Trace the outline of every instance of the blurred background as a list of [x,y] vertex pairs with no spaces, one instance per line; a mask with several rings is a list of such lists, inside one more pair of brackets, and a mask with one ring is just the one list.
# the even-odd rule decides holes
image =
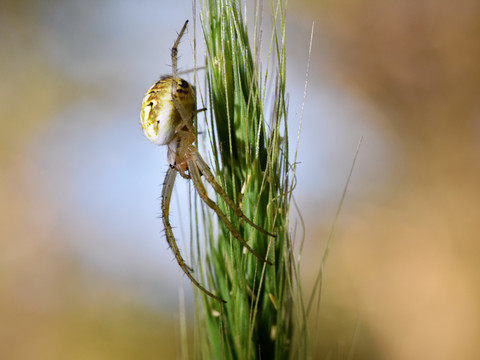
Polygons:
[[[480,359],[480,261],[480,140],[480,3],[473,0],[446,1],[340,0],[289,2],[287,36],[291,134],[295,134],[300,118],[311,25],[316,22],[308,87],[299,151],[298,184],[295,195],[305,222],[306,249],[302,261],[305,294],[311,290],[360,136],[363,142],[326,267],[317,331],[313,333],[314,359]],[[2,1],[0,9],[0,359],[141,359],[176,358],[188,350],[180,345],[180,296],[192,308],[191,286],[183,278],[162,236],[158,200],[166,164],[165,151],[144,139],[138,120],[142,95],[161,74],[170,71],[169,50],[185,19],[192,19],[191,1],[43,1]],[[195,26],[192,22],[180,49],[182,69],[193,68],[192,46]],[[180,238],[188,218],[181,216],[181,206],[174,205],[172,221]],[[179,203],[190,190],[187,182],[178,182],[174,203]],[[187,332],[191,332],[191,312],[187,311]]]

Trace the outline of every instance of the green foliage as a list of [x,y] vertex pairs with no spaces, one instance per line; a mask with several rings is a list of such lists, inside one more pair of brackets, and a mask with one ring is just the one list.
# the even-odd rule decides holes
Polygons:
[[[303,325],[299,327],[298,337],[294,338],[293,324],[304,324],[302,304],[295,279],[292,244],[289,235],[289,211],[293,182],[290,178],[285,81],[285,9],[281,0],[272,6],[273,26],[265,75],[260,75],[259,52],[260,47],[259,28],[255,27],[253,53],[239,3],[234,0],[208,0],[202,5],[201,14],[206,46],[207,107],[211,110],[209,129],[214,164],[217,180],[248,217],[266,230],[277,234],[276,238],[261,233],[238,218],[217,194],[217,200],[221,208],[253,249],[270,260],[274,265],[264,263],[248,252],[221,222],[215,230],[216,219],[201,208],[197,210],[197,216],[208,216],[206,231],[206,256],[197,258],[200,274],[209,281],[207,286],[227,302],[223,304],[197,291],[196,347],[202,359],[281,359],[305,357]],[[266,98],[270,105],[266,108]]]

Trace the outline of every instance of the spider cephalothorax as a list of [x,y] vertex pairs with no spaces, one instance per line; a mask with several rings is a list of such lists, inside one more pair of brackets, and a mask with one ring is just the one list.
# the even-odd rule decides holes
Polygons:
[[213,210],[235,238],[250,252],[263,262],[272,264],[250,247],[227,217],[213,200],[209,197],[202,180],[202,175],[217,193],[237,216],[259,231],[271,236],[276,236],[257,225],[247,218],[237,204],[231,199],[217,182],[214,175],[193,144],[196,138],[196,134],[193,122],[198,111],[196,107],[196,100],[195,89],[191,84],[177,76],[177,47],[186,29],[188,20],[184,25],[172,49],[172,75],[160,78],[147,92],[142,102],[141,117],[142,128],[147,138],[156,145],[168,145],[167,158],[169,165],[166,175],[162,192],[162,215],[167,241],[172,249],[178,263],[184,272],[195,285],[206,294],[220,301],[224,300],[210,292],[197,281],[191,273],[191,269],[187,266],[178,248],[169,219],[169,209],[172,192],[177,173],[187,179],[191,179],[196,190],[201,199]]

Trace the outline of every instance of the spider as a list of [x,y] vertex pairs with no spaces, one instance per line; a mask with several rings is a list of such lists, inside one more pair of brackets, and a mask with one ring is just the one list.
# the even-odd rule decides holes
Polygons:
[[169,210],[171,197],[177,173],[183,178],[192,180],[194,186],[201,199],[213,210],[235,238],[251,253],[263,262],[271,265],[271,262],[263,257],[250,247],[219,207],[208,195],[201,178],[203,174],[205,179],[224,200],[228,207],[240,218],[259,231],[275,238],[275,235],[265,230],[247,218],[241,210],[217,182],[214,175],[193,144],[196,138],[196,132],[193,123],[197,113],[206,109],[196,109],[196,98],[195,89],[191,84],[177,76],[177,48],[188,24],[188,19],[180,32],[171,50],[172,68],[172,75],[162,76],[147,92],[142,102],[141,115],[141,123],[145,136],[156,145],[168,145],[167,158],[169,166],[163,183],[161,211],[167,241],[179,265],[191,282],[207,295],[221,302],[226,302],[208,290],[196,280],[192,274],[192,270],[185,262],[177,245],[169,219]]

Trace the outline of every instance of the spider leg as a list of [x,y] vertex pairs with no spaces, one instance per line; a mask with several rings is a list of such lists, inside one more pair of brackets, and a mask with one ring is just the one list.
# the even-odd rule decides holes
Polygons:
[[217,193],[223,198],[230,208],[234,211],[237,216],[259,231],[269,236],[276,237],[276,235],[267,231],[261,227],[257,225],[252,221],[244,215],[243,211],[234,203],[215,179],[213,174],[199,153],[197,149],[191,146],[191,153],[201,172]]
[[248,244],[242,237],[238,231],[233,225],[215,202],[209,198],[206,190],[201,179],[201,174],[196,161],[194,157],[190,156],[187,161],[190,175],[192,179],[194,186],[202,200],[213,210],[215,211],[217,215],[220,219],[227,227],[233,236],[249,251],[259,259],[267,264],[272,265],[270,261],[264,258],[251,248]]
[[185,262],[176,243],[171,225],[169,221],[169,210],[171,197],[174,184],[177,173],[176,169],[169,168],[165,178],[162,193],[162,215],[167,241],[172,250],[179,265],[185,274],[191,281],[196,286],[207,295],[221,302],[225,303],[226,301],[215,295],[209,291],[196,280],[191,273],[191,271]]
[[[177,54],[178,50],[177,49],[181,39],[183,35],[186,30],[188,22],[188,20],[186,20],[171,50],[172,64],[172,76],[175,81],[177,77]],[[174,88],[172,85],[172,90],[173,92]]]
[[187,175],[184,171],[179,171],[179,173],[184,179],[189,180],[191,179],[191,177],[188,173]]
[[177,62],[178,46],[182,37],[186,30],[188,22],[188,20],[186,20],[171,50],[172,66],[172,83],[171,88],[172,100],[174,104],[176,109],[179,113],[182,119],[181,125],[178,127],[182,128],[186,126],[188,130],[194,133],[193,120],[194,114],[190,114],[185,108],[182,103],[178,100],[177,95],[177,80],[178,76],[177,71]]

